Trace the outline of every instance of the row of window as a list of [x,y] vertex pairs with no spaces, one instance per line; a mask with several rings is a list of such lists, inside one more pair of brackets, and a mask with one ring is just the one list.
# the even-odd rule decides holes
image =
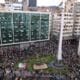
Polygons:
[[38,14],[34,13],[12,13],[14,14],[10,13],[0,13],[0,29],[1,33],[0,31],[1,37],[0,35],[1,39],[0,37],[0,43],[3,44],[14,43],[19,42],[30,41],[43,40],[48,39],[49,29],[49,14],[42,14],[36,13]]

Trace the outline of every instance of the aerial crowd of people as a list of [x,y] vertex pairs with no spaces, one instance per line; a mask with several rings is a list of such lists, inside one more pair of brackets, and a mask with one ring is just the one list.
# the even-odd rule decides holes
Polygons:
[[79,65],[80,61],[79,57],[80,58],[77,54],[77,45],[75,44],[63,44],[63,60],[62,60],[65,66],[65,64],[68,66],[69,74],[64,75],[62,76],[57,74],[51,73],[44,73],[40,72],[42,73],[31,72],[27,70],[23,69],[16,69],[14,68],[14,64],[18,63],[17,62],[17,61],[22,60],[24,60],[31,56],[36,56],[38,54],[43,55],[47,54],[46,55],[50,54],[51,55],[56,55],[58,48],[58,44],[59,43],[55,42],[55,40],[48,40],[50,41],[37,42],[33,44],[31,44],[26,48],[21,48],[20,45],[6,46],[0,47],[0,80],[80,80],[80,67]]

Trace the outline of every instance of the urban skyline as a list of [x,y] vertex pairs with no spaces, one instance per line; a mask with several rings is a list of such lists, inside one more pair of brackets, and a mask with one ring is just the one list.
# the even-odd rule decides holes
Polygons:
[[[59,5],[59,3],[63,0],[42,0],[44,1],[40,0],[37,0],[37,6],[55,6]],[[0,0],[0,3],[5,3],[5,0]],[[19,0],[17,1],[22,2],[24,0]]]

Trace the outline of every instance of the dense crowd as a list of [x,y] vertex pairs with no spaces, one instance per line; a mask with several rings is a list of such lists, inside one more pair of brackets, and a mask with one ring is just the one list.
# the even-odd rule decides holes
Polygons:
[[63,45],[63,58],[64,64],[67,64],[69,72],[71,73],[69,74],[68,75],[70,78],[70,80],[80,80],[80,66],[79,68],[80,61],[80,57],[77,52],[78,48],[78,43],[79,42],[75,41],[74,42],[70,44],[70,43],[67,45]]
[[54,41],[56,40],[48,40],[50,41],[38,42],[34,43],[36,44],[31,44],[26,48],[21,48],[20,45],[11,46],[5,47],[1,47],[0,50],[0,63],[3,63],[1,64],[0,65],[0,80],[20,80],[21,77],[23,79],[21,80],[26,80],[26,76],[27,78],[27,80],[80,80],[80,69],[79,62],[80,64],[79,56],[77,54],[77,44],[73,43],[75,44],[63,44],[63,62],[65,66],[65,64],[68,65],[69,73],[69,74],[61,76],[53,73],[54,74],[46,73],[42,73],[30,72],[26,70],[24,70],[14,69],[14,65],[17,61],[21,60],[25,60],[26,59],[30,56],[33,55],[31,56],[36,56],[38,54],[47,55],[49,54],[54,55],[54,54],[56,55],[58,47],[58,43],[56,42]]
[[[52,73],[53,74],[47,73],[40,73],[34,72],[30,72],[26,70],[21,69],[23,70],[19,69],[20,70],[13,70],[12,68],[8,67],[7,66],[4,70],[1,66],[0,68],[0,80],[67,80],[67,78],[68,77],[59,75]],[[69,80],[69,79],[68,78],[68,80]]]

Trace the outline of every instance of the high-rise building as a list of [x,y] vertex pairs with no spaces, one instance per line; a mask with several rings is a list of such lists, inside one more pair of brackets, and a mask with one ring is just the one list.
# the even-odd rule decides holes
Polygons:
[[[23,0],[22,2],[23,6],[23,10],[28,10],[29,8],[33,8],[31,9],[35,8],[36,8],[37,4],[37,0]],[[32,11],[33,10],[31,10],[31,11]]]
[[[68,41],[68,39],[72,39],[76,37],[79,37],[80,35],[80,2],[79,2],[76,0],[67,0],[66,5],[65,3],[65,7],[64,10],[65,8],[64,17],[64,24],[63,35],[63,39],[67,39]],[[53,32],[53,35],[57,36],[59,38],[60,31],[61,25],[61,21],[62,15],[61,17],[62,13],[54,13],[53,18],[53,30],[52,28]]]
[[[74,35],[73,31],[74,27],[73,26],[74,22],[74,18],[73,13],[64,13],[64,23],[63,36],[64,41],[65,40],[72,39],[73,37],[73,33]],[[59,39],[59,37],[61,26],[61,18],[62,14],[60,13],[56,14],[53,14],[53,30],[52,28],[53,32],[53,35],[56,36],[57,39]],[[79,20],[78,21],[79,23]],[[76,33],[76,35],[77,35],[77,34]]]
[[37,5],[37,0],[23,0],[23,5],[27,7],[36,7]]
[[36,7],[37,5],[37,0],[28,0],[28,7]]

